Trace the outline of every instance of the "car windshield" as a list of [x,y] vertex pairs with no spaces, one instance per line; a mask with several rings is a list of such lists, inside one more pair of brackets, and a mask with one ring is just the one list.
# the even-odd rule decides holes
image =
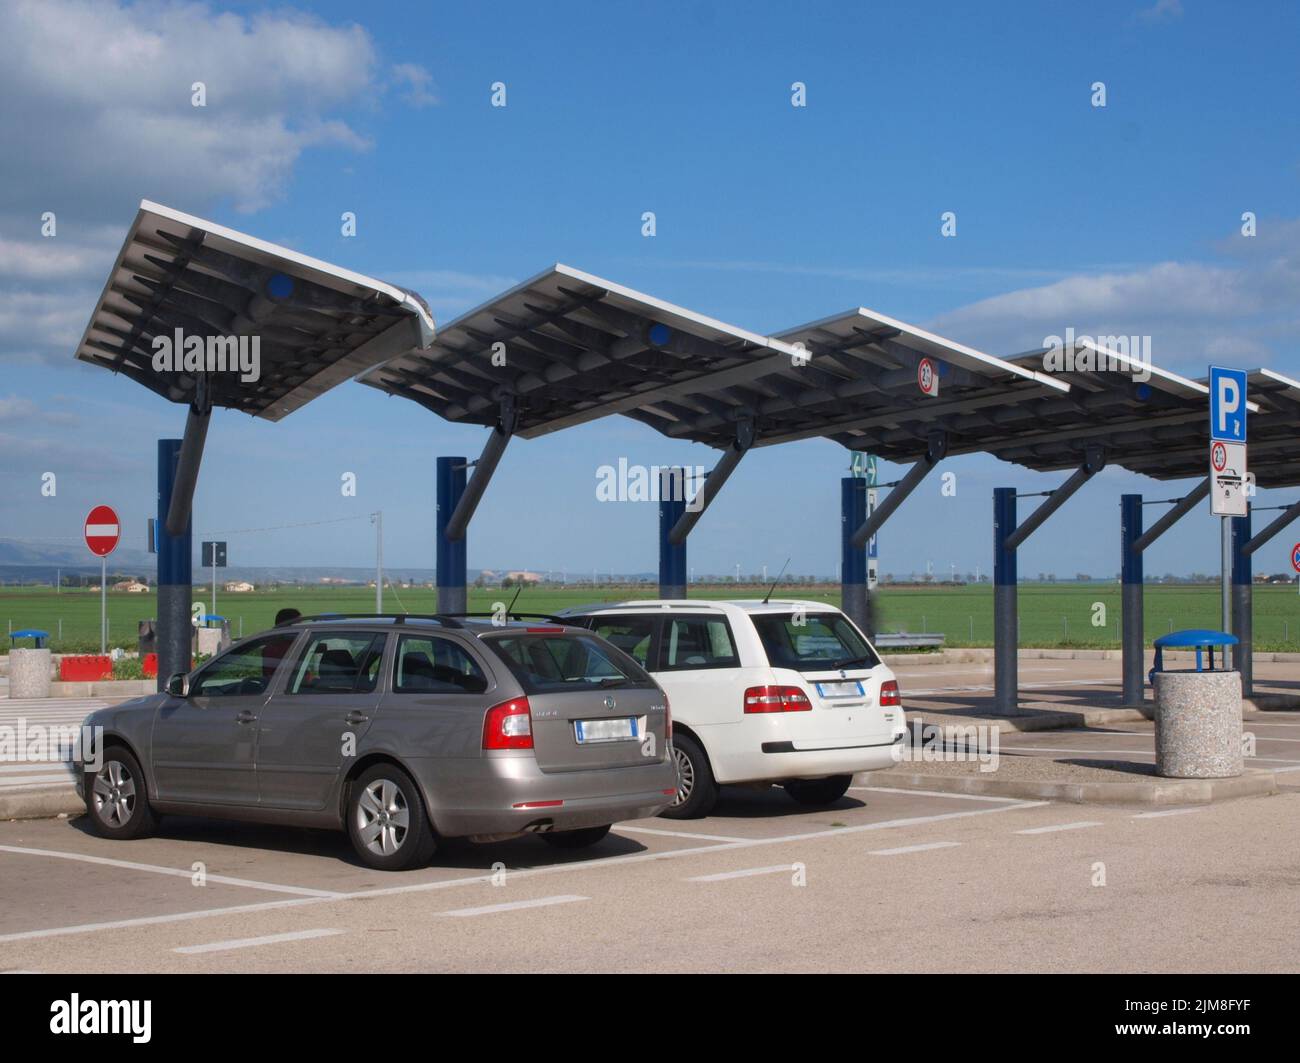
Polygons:
[[495,648],[527,693],[538,693],[622,687],[653,687],[653,679],[629,657],[591,635],[519,633],[497,636],[486,640]]
[[840,613],[755,614],[752,618],[772,666],[807,672],[831,669],[861,669],[874,667],[881,662],[867,642],[852,624]]

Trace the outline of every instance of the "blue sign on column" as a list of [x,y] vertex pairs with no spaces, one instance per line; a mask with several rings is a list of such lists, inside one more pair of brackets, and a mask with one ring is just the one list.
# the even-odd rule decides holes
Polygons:
[[1247,376],[1246,371],[1212,366],[1209,377],[1210,399],[1211,439],[1224,442],[1245,443],[1247,438],[1246,427],[1247,408],[1246,404],[1247,386]]

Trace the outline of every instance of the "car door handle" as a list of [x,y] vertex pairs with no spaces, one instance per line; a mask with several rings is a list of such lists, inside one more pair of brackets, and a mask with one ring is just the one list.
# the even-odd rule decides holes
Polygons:
[[241,724],[255,722],[258,718],[256,714],[249,710],[241,710],[236,717],[236,722]]
[[368,721],[369,717],[364,713],[357,711],[352,711],[344,718],[347,724],[355,726]]

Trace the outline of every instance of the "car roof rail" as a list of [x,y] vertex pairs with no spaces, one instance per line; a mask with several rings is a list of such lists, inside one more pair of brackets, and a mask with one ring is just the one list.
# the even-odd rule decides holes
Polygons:
[[464,612],[441,614],[449,618],[460,618],[469,619],[490,618],[504,616],[508,618],[531,619],[543,619],[553,623],[568,624],[563,617],[552,614],[539,612],[521,612],[509,611],[504,613],[488,611],[490,612]]
[[276,626],[285,627],[312,622],[328,621],[369,620],[381,620],[401,625],[410,620],[435,621],[449,628],[460,628],[464,626],[455,618],[457,614],[367,613],[323,613],[296,617]]

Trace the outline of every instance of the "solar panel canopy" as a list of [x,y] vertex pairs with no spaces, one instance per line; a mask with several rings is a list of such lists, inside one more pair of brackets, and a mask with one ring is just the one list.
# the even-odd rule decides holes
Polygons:
[[[432,341],[435,321],[422,299],[415,293],[329,264],[147,200],[140,207],[76,351],[77,359],[126,375],[170,401],[192,403],[199,397],[200,379],[208,402],[275,421],[332,387],[386,359]],[[192,336],[204,341],[202,365],[155,358],[160,351]],[[228,368],[240,348],[245,352],[240,372]],[[256,374],[248,371],[255,342],[258,354]]]

